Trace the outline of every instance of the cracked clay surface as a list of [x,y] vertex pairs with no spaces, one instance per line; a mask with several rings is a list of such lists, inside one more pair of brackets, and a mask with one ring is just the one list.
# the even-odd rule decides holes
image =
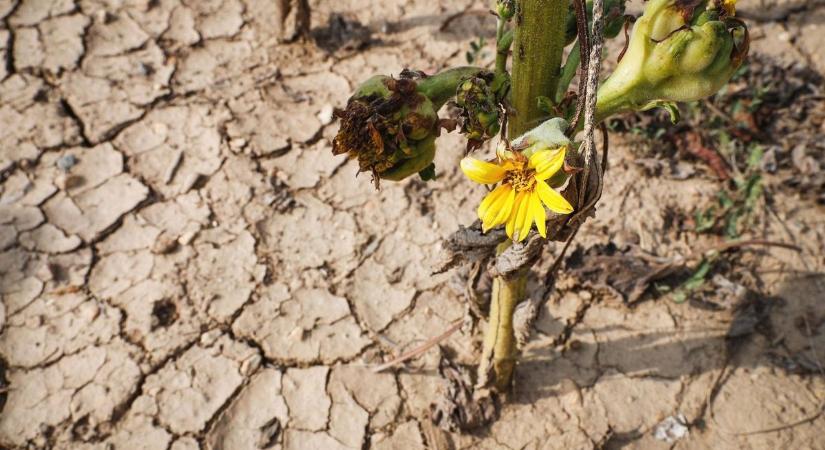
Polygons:
[[[405,66],[429,72],[464,63],[470,41],[495,29],[484,0],[311,1],[314,41],[279,44],[276,2],[265,0],[0,0],[0,445],[9,449],[147,450],[246,449],[655,449],[823,449],[825,362],[825,208],[778,192],[774,199],[775,214],[762,223],[767,237],[801,245],[802,254],[773,248],[753,258],[762,275],[763,310],[754,318],[732,307],[706,308],[656,297],[630,306],[598,288],[563,278],[545,300],[534,334],[522,351],[514,391],[490,430],[475,434],[449,434],[433,429],[427,413],[446,385],[438,375],[439,350],[379,374],[369,369],[417,346],[469,314],[458,271],[434,276],[441,241],[461,225],[471,224],[482,193],[457,171],[464,144],[454,133],[440,137],[436,181],[386,182],[377,193],[353,163],[331,155],[332,107],[341,106],[357,83],[373,73],[398,74]],[[664,210],[689,208],[714,196],[718,183],[704,175],[681,180],[648,176],[633,160],[632,145],[614,138],[605,193],[595,218],[581,231],[578,245],[629,241],[658,256],[683,255],[696,244],[691,236],[673,234]],[[754,51],[780,58],[797,58],[825,72],[823,9],[793,12],[781,22],[753,23]],[[444,343],[442,352],[463,365],[478,359],[480,330],[466,326]],[[529,285],[530,295],[544,295],[542,263]],[[548,264],[557,247],[550,245],[543,260]]]

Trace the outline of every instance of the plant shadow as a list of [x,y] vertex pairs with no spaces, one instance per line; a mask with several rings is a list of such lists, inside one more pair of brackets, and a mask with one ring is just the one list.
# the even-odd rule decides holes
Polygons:
[[[528,344],[520,359],[513,399],[515,403],[532,404],[542,398],[564,394],[574,389],[593,386],[611,375],[646,376],[663,379],[678,379],[684,376],[694,376],[724,368],[769,366],[800,375],[825,376],[822,367],[825,362],[825,273],[812,273],[786,280],[780,288],[777,295],[772,297],[751,293],[732,311],[723,310],[710,313],[721,316],[700,327],[659,330],[641,328],[637,321],[632,328],[621,323],[624,313],[617,312],[615,324],[588,326],[587,321],[574,328],[565,346],[553,346],[553,339],[543,335]],[[541,317],[545,329],[558,329],[563,327],[555,318]],[[748,351],[740,351],[747,346]]]

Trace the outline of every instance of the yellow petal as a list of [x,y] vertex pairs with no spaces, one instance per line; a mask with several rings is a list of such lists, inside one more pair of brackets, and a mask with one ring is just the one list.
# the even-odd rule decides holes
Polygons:
[[[488,213],[490,213],[491,206],[495,203],[498,198],[506,193],[507,190],[503,184],[487,194],[480,204],[477,210],[478,217],[484,222],[486,222],[485,218]],[[495,212],[493,216],[495,218]]]
[[516,225],[519,207],[523,202],[524,196],[527,194],[524,192],[519,192],[515,198],[513,207],[511,208],[511,212],[506,221],[506,228],[505,226],[506,233],[509,238],[513,237],[514,230],[516,229]]
[[519,208],[518,217],[516,223],[518,231],[518,236],[517,241],[523,241],[529,233],[533,222],[533,218],[531,204],[532,193],[526,193]]
[[465,175],[473,181],[482,184],[492,184],[500,181],[504,178],[506,171],[498,165],[468,157],[466,157],[461,160],[460,166]]
[[561,214],[568,214],[573,211],[573,208],[568,201],[557,192],[551,188],[549,186],[545,181],[537,180],[536,191],[543,203],[552,211]]
[[511,213],[513,209],[516,197],[516,192],[508,185],[502,185],[508,189],[508,193],[501,203],[500,208],[499,206],[498,214],[493,221],[490,228],[498,226],[502,224],[507,220]]
[[539,196],[536,192],[532,192],[530,199],[531,209],[534,221],[535,220],[537,229],[540,235],[544,238],[546,238],[546,222],[545,224],[546,215],[545,210],[539,198]]
[[552,160],[557,156],[561,148],[557,149],[550,149],[540,150],[535,152],[530,156],[529,161],[529,167],[535,169],[536,169],[540,166],[548,164]]
[[561,169],[563,165],[565,156],[565,147],[560,148],[562,149],[540,151],[533,154],[530,159],[530,166],[536,170],[536,178],[539,180],[545,180],[549,178]]
[[500,225],[499,217],[509,215],[509,211],[512,206],[511,196],[512,198],[514,196],[514,192],[509,185],[503,185],[498,188],[500,192],[485,213],[482,219],[482,228],[483,232]]

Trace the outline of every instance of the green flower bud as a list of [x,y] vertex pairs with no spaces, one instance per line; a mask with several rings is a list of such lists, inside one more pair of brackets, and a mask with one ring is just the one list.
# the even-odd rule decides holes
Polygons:
[[515,14],[515,0],[495,0],[495,10],[500,19],[505,21],[509,21]]
[[705,0],[651,0],[646,6],[643,16],[635,23],[627,50],[615,70],[599,89],[597,109],[597,115],[602,119],[616,112],[647,109],[654,103],[697,100],[714,94],[727,82],[743,61],[748,49],[747,30],[742,22],[731,17],[733,1],[729,0],[709,3]]
[[461,131],[468,138],[468,149],[475,149],[485,141],[493,137],[500,131],[499,116],[499,102],[497,96],[492,87],[494,76],[490,74],[480,74],[465,79],[459,84],[455,99],[455,104],[460,109]]

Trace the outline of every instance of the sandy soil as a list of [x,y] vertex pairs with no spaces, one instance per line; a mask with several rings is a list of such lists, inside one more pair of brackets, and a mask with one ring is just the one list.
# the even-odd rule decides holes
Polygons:
[[[825,449],[825,380],[821,365],[825,360],[825,208],[778,191],[759,223],[759,236],[798,244],[802,254],[780,248],[748,253],[718,281],[717,308],[650,297],[632,306],[585,280],[567,279],[547,298],[534,335],[524,349],[514,392],[495,425],[474,435],[444,434],[433,429],[426,416],[445,384],[436,371],[440,351],[379,375],[369,368],[419,344],[468,314],[457,273],[431,276],[442,240],[461,224],[469,224],[482,191],[456,171],[463,144],[455,134],[440,138],[437,182],[384,183],[376,193],[366,177],[355,178],[356,165],[331,156],[331,107],[343,104],[355,85],[371,73],[397,73],[406,66],[430,72],[463,63],[468,43],[493,24],[487,14],[464,14],[445,32],[438,27],[457,11],[485,8],[484,1],[314,1],[314,28],[326,48],[306,43],[278,45],[272,2],[261,0],[190,1],[158,0],[0,0],[0,328],[1,380],[0,447],[76,449],[362,449],[471,448],[494,449],[676,448]],[[580,235],[579,246],[632,243],[663,258],[686,254],[704,242],[673,227],[671,211],[688,211],[712,198],[720,186],[704,167],[689,179],[650,175],[634,162],[633,145],[615,138],[602,206]],[[825,8],[796,8],[781,21],[753,23],[754,50],[785,61],[800,60],[825,73]],[[444,343],[444,352],[469,365],[477,359],[480,331],[467,326]],[[759,291],[740,309],[724,281],[749,267]],[[542,296],[542,267],[538,268],[529,292]],[[740,1],[741,9],[766,10],[755,1]]]

